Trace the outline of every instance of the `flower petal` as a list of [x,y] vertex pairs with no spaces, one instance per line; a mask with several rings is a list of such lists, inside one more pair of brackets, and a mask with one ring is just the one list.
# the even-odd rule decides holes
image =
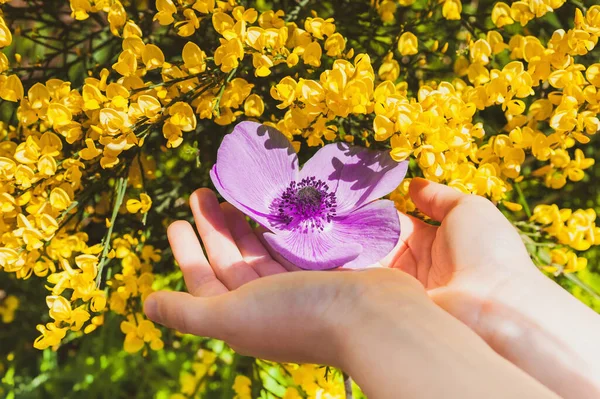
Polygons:
[[218,150],[216,163],[210,173],[211,179],[219,193],[230,203],[260,223],[268,227],[268,217],[273,200],[284,191],[291,181],[296,179],[298,175],[298,161],[297,156],[289,140],[281,133],[273,128],[253,122],[240,122],[234,129],[232,133],[225,136]]
[[344,216],[334,220],[336,233],[342,241],[348,243],[359,242],[363,249],[359,256],[343,266],[345,268],[356,269],[368,267],[380,261],[392,251],[399,241],[401,229],[398,213],[393,202],[388,200],[376,200]]
[[400,232],[400,223],[393,201],[379,200],[366,205],[344,216],[334,219],[330,229],[325,231],[313,230],[304,233],[296,231],[291,231],[274,233],[265,233],[264,237],[270,246],[288,261],[303,269],[314,270],[324,270],[339,267],[356,269],[371,266],[382,259],[391,252],[399,240]]
[[310,176],[314,176],[329,183],[330,187],[336,190],[337,204],[337,215],[343,215],[363,205],[388,194],[397,188],[406,175],[408,162],[402,162],[398,163],[392,159],[387,151],[378,151],[365,149],[361,147],[351,146],[344,143],[337,143],[324,146],[304,165],[300,173],[300,179]]
[[306,270],[325,270],[340,267],[357,258],[362,250],[362,246],[358,243],[349,243],[341,241],[336,233],[333,229],[329,231],[310,230],[306,232],[290,231],[282,231],[275,233],[265,233],[263,236],[271,248],[282,256],[288,261],[296,266]]
[[343,161],[350,157],[349,151],[351,147],[344,143],[334,143],[325,145],[321,148],[307,161],[303,165],[300,172],[300,179],[313,176],[318,176],[322,180],[328,183],[331,189],[336,189],[342,171]]

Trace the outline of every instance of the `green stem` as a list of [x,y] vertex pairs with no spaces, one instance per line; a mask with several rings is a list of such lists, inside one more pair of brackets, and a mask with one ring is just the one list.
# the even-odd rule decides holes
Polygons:
[[218,115],[220,115],[220,104],[223,94],[228,83],[230,82],[237,71],[237,68],[234,68],[229,74],[220,89],[215,101],[214,110],[217,114]]
[[104,267],[108,261],[108,253],[110,249],[110,244],[112,232],[122,203],[126,192],[127,184],[127,178],[121,177],[118,181],[115,188],[115,199],[109,228],[103,240],[103,249],[98,267],[98,273],[96,279],[96,283],[97,287],[100,287]]
[[515,188],[519,197],[519,201],[523,208],[528,218],[531,218],[532,214],[531,210],[524,195],[519,183],[515,182],[514,185]]
[[563,273],[564,278],[565,277],[578,286],[584,290],[597,300],[600,300],[600,294],[597,292],[591,287],[586,284],[582,281],[575,275],[571,273]]

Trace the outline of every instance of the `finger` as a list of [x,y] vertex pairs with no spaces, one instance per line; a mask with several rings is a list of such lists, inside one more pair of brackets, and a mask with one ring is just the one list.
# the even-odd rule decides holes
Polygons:
[[415,230],[421,227],[421,223],[425,224],[425,223],[416,218],[412,217],[412,216],[401,213],[399,213],[400,224],[401,228],[400,239],[402,241],[408,241],[413,234],[415,234]]
[[144,303],[144,312],[149,319],[166,327],[178,330],[182,333],[186,333],[223,339],[224,332],[223,317],[226,313],[221,310],[221,299],[224,295],[207,298],[198,298],[186,293],[176,292],[159,291],[149,295]]
[[288,271],[299,271],[303,269],[301,269],[295,265],[288,261],[277,252],[270,247],[264,238],[264,233],[269,232],[265,227],[259,226],[254,231],[256,237],[260,241],[264,248],[268,251],[272,258],[284,267]]
[[193,228],[187,221],[176,221],[170,225],[167,231],[168,239],[173,252],[174,257],[183,273],[184,278],[188,291],[195,296],[208,296],[221,294],[228,291],[226,287],[218,280],[212,268],[206,258]]
[[284,267],[273,259],[267,250],[255,235],[254,231],[246,220],[244,214],[228,203],[222,203],[221,207],[230,232],[245,261],[254,268],[254,269],[261,277],[281,273],[287,271]]
[[419,178],[415,178],[411,182],[409,189],[410,196],[418,209],[428,216],[437,221],[442,221],[445,217],[458,203],[465,195],[450,187]]
[[424,284],[425,284],[432,263],[431,254],[432,245],[437,233],[438,227],[429,224],[417,218],[400,213],[401,229],[400,247],[397,252],[397,256],[390,263],[416,278]]
[[259,277],[252,267],[245,262],[230,233],[218,201],[214,193],[208,189],[199,189],[193,193],[190,199],[190,203],[198,231],[206,249],[209,260],[216,275],[228,289],[232,290]]
[[434,238],[437,231],[438,227],[427,223],[422,220],[407,214],[399,213],[399,217],[401,225],[401,233],[400,240],[409,243],[411,247],[415,247],[426,246],[427,242],[426,237]]

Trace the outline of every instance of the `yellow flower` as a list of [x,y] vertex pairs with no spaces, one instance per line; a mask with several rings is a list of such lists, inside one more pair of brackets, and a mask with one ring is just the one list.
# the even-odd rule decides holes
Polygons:
[[520,204],[508,201],[503,201],[502,203],[505,207],[511,211],[516,212],[521,211],[523,208],[524,207]]
[[586,75],[585,75],[589,83],[590,83],[595,86],[600,88],[600,63],[596,63],[589,66],[588,67],[586,71]]
[[92,7],[89,0],[70,0],[70,6],[72,11],[71,14],[72,17],[78,20],[84,20],[88,18]]
[[7,324],[12,322],[15,317],[15,313],[19,306],[20,302],[16,296],[12,295],[8,295],[7,297],[0,301],[0,315],[3,323]]
[[208,14],[214,11],[215,9],[215,0],[196,0],[193,6],[194,9],[204,14]]
[[9,67],[9,61],[7,57],[4,53],[0,53],[0,73],[5,72]]
[[146,193],[142,193],[139,200],[135,199],[129,199],[126,204],[127,211],[134,214],[139,212],[142,214],[147,213],[151,207],[152,201],[150,197]]
[[381,115],[377,115],[374,120],[374,129],[375,139],[379,141],[383,141],[389,139],[395,132],[395,124],[390,119],[385,116]]
[[389,52],[386,56],[383,61],[378,71],[378,75],[381,80],[397,81],[400,73],[400,68],[399,64],[393,57],[393,53]]
[[6,268],[16,263],[19,259],[19,254],[13,249],[4,247],[0,247],[0,267]]
[[125,336],[123,349],[129,353],[135,353],[141,350],[145,345],[145,343],[149,343],[151,350],[158,350],[162,349],[163,345],[161,338],[162,332],[156,328],[152,322],[146,319],[145,320],[141,314],[129,315],[128,320],[121,323],[120,327]]
[[329,36],[333,35],[336,29],[335,25],[332,18],[325,20],[321,18],[310,18],[310,17],[305,20],[304,26],[306,31],[316,38],[321,40]]
[[310,65],[314,67],[318,67],[321,65],[322,49],[319,43],[315,41],[309,44],[306,48],[304,52],[302,57],[305,64]]
[[413,55],[418,53],[418,39],[413,33],[409,32],[404,32],[400,37],[398,43],[398,50],[400,54],[404,56]]
[[48,155],[43,155],[38,161],[37,167],[38,173],[46,177],[52,176],[56,173],[57,169],[57,165],[56,160],[52,157]]
[[490,61],[489,57],[491,56],[492,52],[492,48],[490,44],[484,39],[480,39],[471,44],[470,49],[470,54],[471,62],[475,63],[477,62],[485,65]]
[[168,112],[171,116],[169,120],[173,124],[181,129],[182,131],[187,132],[194,130],[196,127],[196,118],[190,105],[184,102],[177,102],[169,108]]
[[233,31],[235,25],[235,21],[229,14],[222,12],[217,12],[212,15],[212,21],[214,29],[220,34],[225,37],[226,34]]
[[299,394],[298,390],[292,387],[288,387],[286,390],[282,399],[300,399],[303,397]]
[[[139,108],[140,114],[146,117],[151,119],[156,117],[162,109],[162,105],[160,104],[159,100],[152,96],[148,95],[139,95],[137,103],[137,107]],[[134,106],[132,104],[132,109]]]
[[12,35],[9,28],[6,25],[4,20],[0,14],[0,48],[6,47],[10,45],[12,42]]
[[379,5],[377,9],[381,19],[385,23],[391,23],[395,21],[395,15],[397,8],[397,0],[383,0]]
[[154,21],[158,20],[160,25],[171,25],[174,21],[173,14],[177,12],[176,6],[174,4],[172,0],[156,0],[156,7],[158,12],[154,15],[153,19]]
[[272,28],[278,28],[276,29],[282,28],[285,24],[284,20],[281,18],[284,14],[283,10],[274,11],[270,10],[263,13],[259,16],[258,21],[260,26],[265,29]]
[[190,74],[197,74],[206,71],[206,62],[205,60],[206,56],[205,52],[200,49],[196,44],[192,42],[188,42],[184,47],[182,53],[182,58],[184,62],[184,67],[187,68]]
[[251,95],[247,97],[244,103],[244,111],[246,116],[256,118],[260,117],[264,113],[265,107],[263,100],[261,97],[255,94],[251,94]]
[[394,134],[390,141],[392,148],[390,155],[395,161],[400,162],[405,160],[412,154],[413,148],[412,144],[408,140],[404,135]]
[[270,93],[272,97],[277,100],[282,102],[276,108],[283,109],[288,107],[292,104],[296,97],[296,89],[297,83],[292,77],[286,76],[277,84],[271,87]]
[[132,21],[131,20],[127,20],[123,28],[123,30],[122,35],[124,39],[132,38],[136,37],[141,38],[142,34],[142,32],[139,26]]
[[233,389],[236,394],[235,398],[240,399],[251,399],[251,380],[247,377],[243,375],[237,375],[234,381]]
[[270,76],[271,72],[270,68],[272,68],[274,64],[272,59],[268,56],[263,54],[257,53],[253,53],[253,65],[255,69],[255,76],[259,77],[263,77]]
[[130,76],[134,74],[137,70],[138,65],[137,63],[137,59],[134,53],[130,50],[124,50],[119,56],[117,63],[113,64],[112,68],[120,74],[124,76]]
[[493,23],[499,28],[503,27],[503,26],[512,24],[515,22],[511,16],[511,11],[510,6],[503,2],[497,2],[492,10],[491,18]]
[[222,71],[226,73],[238,67],[240,62],[244,57],[244,52],[243,45],[240,39],[236,37],[230,40],[220,39],[221,45],[216,50],[214,54],[214,60],[217,66],[220,66]]
[[481,85],[490,81],[490,74],[488,70],[482,63],[478,62],[473,62],[468,68],[467,72],[469,80],[475,85]]
[[35,341],[33,345],[36,349],[42,350],[51,347],[57,346],[60,342],[65,336],[68,328],[66,327],[60,328],[54,323],[48,323],[45,325],[38,325],[36,328],[42,335],[38,337]]
[[523,27],[531,20],[536,16],[531,10],[529,3],[525,1],[518,1],[511,4],[510,15],[513,20],[518,21]]
[[449,20],[460,20],[461,16],[462,6],[461,0],[444,0],[442,9],[442,13],[443,17]]
[[50,101],[50,93],[46,86],[40,83],[36,83],[28,90],[28,94],[27,96],[30,103],[32,109],[39,110],[47,107]]
[[176,22],[175,26],[177,30],[178,35],[184,37],[188,37],[192,35],[198,29],[200,25],[200,21],[194,10],[190,9],[185,9],[183,14],[186,19],[185,21]]
[[325,42],[324,48],[328,56],[332,57],[336,57],[340,55],[344,52],[346,45],[346,40],[340,33],[336,33],[327,38]]
[[109,22],[111,32],[116,36],[119,36],[119,31],[125,24],[127,20],[127,15],[125,9],[119,0],[114,0],[108,12],[107,19]]
[[[0,98],[1,98],[7,101],[17,102],[23,97],[24,93],[23,85],[17,75],[11,75],[7,76],[3,75],[0,75]],[[0,32],[1,34],[2,25],[0,25]]]
[[51,191],[50,196],[50,205],[55,209],[61,211],[67,209],[70,205],[72,201],[71,198],[64,188],[56,187]]
[[153,44],[149,44],[145,46],[142,55],[142,59],[145,65],[147,70],[149,70],[162,67],[165,61],[164,55],[160,48]]

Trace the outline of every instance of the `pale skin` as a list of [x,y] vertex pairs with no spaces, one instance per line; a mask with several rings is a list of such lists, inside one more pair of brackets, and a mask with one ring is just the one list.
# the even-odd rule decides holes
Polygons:
[[169,227],[168,234],[174,255],[182,270],[189,293],[161,292],[153,294],[146,300],[145,311],[150,319],[183,332],[225,340],[240,353],[277,361],[328,364],[345,369],[371,398],[497,398],[516,397],[539,398],[600,398],[600,349],[596,335],[600,328],[600,317],[539,272],[532,263],[516,231],[492,203],[481,198],[462,194],[448,187],[414,178],[410,188],[410,196],[421,211],[442,224],[437,227],[400,213],[402,228],[401,239],[392,253],[373,268],[358,272],[300,272],[262,244],[260,231],[253,231],[242,214],[229,204],[221,204],[210,190],[200,189],[191,196],[190,203],[197,229],[206,250],[205,256],[193,227],[185,221],[177,221]]

